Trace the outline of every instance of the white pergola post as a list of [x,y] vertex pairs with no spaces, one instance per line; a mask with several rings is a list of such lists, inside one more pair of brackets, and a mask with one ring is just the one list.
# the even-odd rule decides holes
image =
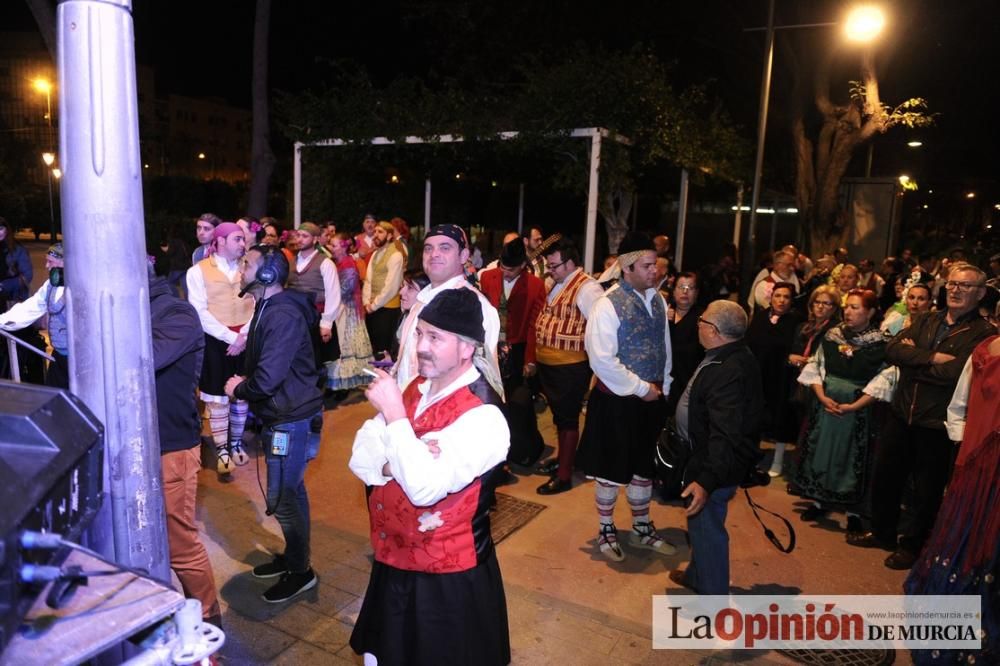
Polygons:
[[594,269],[596,233],[596,225],[598,209],[599,183],[599,168],[602,136],[599,130],[592,135],[592,141],[590,161],[590,172],[585,234],[584,270],[591,273]]
[[689,174],[687,169],[682,169],[681,174],[678,217],[678,227],[676,243],[675,263],[677,270],[682,270],[683,257],[686,227],[687,217],[689,185]]
[[424,223],[425,233],[430,231],[431,224],[431,205],[432,183],[431,178],[428,176],[425,181],[424,215]]
[[523,233],[524,204],[525,192],[525,186],[523,182],[519,184],[519,201],[517,223],[517,230],[519,234]]
[[293,152],[294,156],[293,161],[293,218],[294,228],[298,228],[301,223],[301,152],[303,145],[301,142],[295,142]]

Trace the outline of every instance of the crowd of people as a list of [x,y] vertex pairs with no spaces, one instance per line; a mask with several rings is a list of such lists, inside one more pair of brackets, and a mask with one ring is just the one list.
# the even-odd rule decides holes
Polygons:
[[[323,406],[360,388],[377,412],[356,434],[349,468],[367,488],[375,566],[350,645],[370,663],[508,663],[510,654],[502,578],[487,528],[494,489],[516,472],[548,475],[537,494],[563,494],[591,479],[597,516],[595,554],[619,563],[632,547],[670,556],[677,549],[659,534],[649,515],[658,480],[655,450],[662,436],[689,452],[681,485],[660,492],[684,501],[692,556],[687,568],[671,572],[670,579],[701,594],[729,593],[728,501],[771,450],[765,468],[804,500],[801,520],[815,523],[843,513],[848,546],[886,549],[885,567],[910,571],[908,592],[990,594],[1000,532],[993,498],[999,457],[995,401],[1000,254],[991,258],[988,274],[956,253],[946,257],[887,257],[879,264],[841,249],[811,258],[789,245],[772,253],[739,303],[732,269],[724,261],[701,272],[674,272],[669,237],[631,232],[598,273],[588,274],[572,240],[534,228],[506,234],[492,264],[457,225],[437,225],[423,235],[418,261],[405,220],[365,217],[356,235],[310,221],[286,230],[273,218],[226,221],[207,213],[194,222],[199,245],[192,254],[170,242],[154,250],[151,271],[154,346],[161,427],[172,561],[186,593],[201,599],[206,619],[218,623],[218,601],[192,519],[200,433],[210,433],[221,477],[250,460],[243,441],[248,414],[260,422],[262,451],[267,464],[267,514],[276,516],[287,544],[285,552],[253,570],[254,577],[278,580],[263,594],[266,602],[284,602],[317,585],[309,554],[309,502],[303,473],[320,448]],[[0,240],[8,273],[0,284],[10,300],[0,327],[21,331],[46,314],[55,359],[45,379],[54,386],[68,386],[66,323],[62,308],[62,245],[48,250],[49,282],[29,297],[30,268],[0,218]],[[543,461],[538,406],[546,405],[556,431],[555,455]],[[613,514],[622,487],[631,513],[631,529],[621,542]],[[994,612],[983,621],[991,637],[1000,619]],[[442,640],[419,640],[428,631]]]

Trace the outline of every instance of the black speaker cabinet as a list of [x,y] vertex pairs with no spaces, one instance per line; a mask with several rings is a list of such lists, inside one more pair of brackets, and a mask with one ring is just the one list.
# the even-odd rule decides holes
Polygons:
[[41,386],[0,381],[0,539],[0,653],[42,587],[20,584],[18,574],[23,563],[48,564],[57,554],[51,550],[24,554],[18,546],[19,535],[24,529],[58,534],[66,539],[78,541],[100,507],[102,496],[102,465],[104,428],[84,404],[68,392]]

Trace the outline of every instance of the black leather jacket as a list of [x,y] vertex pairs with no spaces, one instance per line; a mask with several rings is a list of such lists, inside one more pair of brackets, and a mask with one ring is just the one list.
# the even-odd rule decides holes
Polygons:
[[705,358],[707,363],[696,376],[691,389],[688,411],[688,433],[692,446],[692,455],[685,473],[685,483],[697,482],[709,493],[719,488],[739,485],[760,458],[759,437],[764,408],[760,369],[757,360],[741,339],[710,351]]
[[[914,318],[910,326],[902,331],[886,346],[887,361],[899,367],[900,377],[891,404],[893,414],[908,424],[940,430],[945,430],[946,411],[959,377],[970,354],[980,342],[994,333],[993,327],[974,309],[958,319],[937,345],[933,344],[936,334],[944,322],[947,311],[924,313]],[[954,360],[940,365],[931,365],[931,359],[936,351],[956,356]],[[906,339],[912,340],[914,345],[902,344]]]
[[270,426],[311,417],[322,409],[322,391],[318,388],[319,374],[315,360],[312,334],[317,328],[319,317],[310,295],[286,290],[259,301],[256,305],[248,336],[245,360],[246,380],[237,386],[234,393],[237,398],[249,401],[254,413]]

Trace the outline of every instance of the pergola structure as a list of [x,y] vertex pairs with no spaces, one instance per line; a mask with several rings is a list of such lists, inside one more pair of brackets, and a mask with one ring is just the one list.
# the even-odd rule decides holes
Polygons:
[[[569,138],[589,138],[591,142],[588,199],[585,228],[584,261],[585,270],[593,271],[597,225],[599,182],[599,170],[602,139],[609,139],[625,145],[632,144],[628,138],[604,128],[578,128],[563,132],[552,132],[553,137],[563,135]],[[295,142],[294,149],[293,181],[294,185],[294,223],[297,228],[301,223],[301,150],[307,147],[329,147],[366,145],[377,146],[403,144],[459,143],[466,141],[465,137],[453,133],[426,137],[408,136],[399,141],[380,136],[363,142],[335,138],[311,142]],[[425,182],[424,226],[426,231],[431,225],[431,198],[432,184],[429,176]],[[477,138],[473,140],[517,140],[521,133],[517,131],[505,131],[487,138]],[[522,186],[519,216],[519,229],[523,210],[523,190]]]

